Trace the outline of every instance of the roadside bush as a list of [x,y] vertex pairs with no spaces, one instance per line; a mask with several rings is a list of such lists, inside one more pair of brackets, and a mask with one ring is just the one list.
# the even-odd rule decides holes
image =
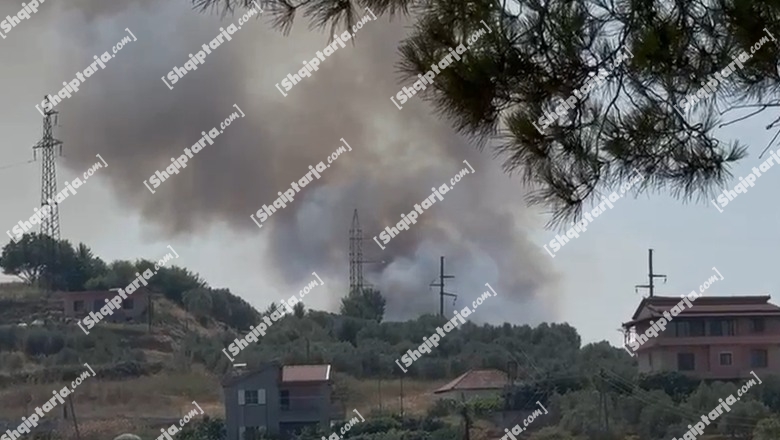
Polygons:
[[430,417],[444,417],[454,413],[457,408],[457,402],[452,399],[440,399],[436,401],[431,405],[426,414]]
[[25,358],[23,354],[19,352],[12,352],[8,353],[0,353],[0,365],[7,371],[13,373],[18,372],[23,367]]
[[60,332],[51,332],[47,330],[34,328],[27,331],[24,341],[24,352],[30,356],[37,356],[42,355],[46,356],[55,354],[62,350],[65,345],[65,341]]

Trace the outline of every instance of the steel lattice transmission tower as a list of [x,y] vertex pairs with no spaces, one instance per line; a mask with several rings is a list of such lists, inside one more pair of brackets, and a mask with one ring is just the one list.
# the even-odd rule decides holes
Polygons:
[[363,275],[363,257],[362,244],[363,236],[358,217],[357,209],[355,209],[353,215],[351,226],[349,233],[350,237],[350,248],[349,252],[350,262],[350,293],[354,291],[361,292],[364,286]]
[[52,109],[44,112],[43,129],[43,138],[33,147],[34,159],[37,159],[36,150],[40,149],[43,160],[42,165],[41,209],[48,204],[50,212],[42,217],[40,232],[56,240],[60,240],[60,231],[58,207],[56,200],[57,188],[55,154],[55,149],[59,146],[59,155],[62,155],[62,141],[53,138],[53,126],[57,124],[58,116],[58,112]]

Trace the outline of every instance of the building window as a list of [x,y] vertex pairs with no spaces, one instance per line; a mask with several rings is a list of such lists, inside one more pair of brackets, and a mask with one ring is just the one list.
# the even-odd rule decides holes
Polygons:
[[93,311],[97,311],[106,303],[98,299],[97,299],[93,301]]
[[134,304],[132,299],[124,299],[122,303],[122,308],[125,310],[131,310],[134,308]]
[[676,323],[675,321],[676,336],[679,337],[686,337],[690,336],[690,331],[689,322],[685,321],[677,321]]
[[724,320],[712,320],[714,321],[710,321],[710,335],[713,336],[723,336],[723,330],[726,323]]
[[693,353],[678,353],[677,357],[678,363],[678,371],[691,371],[695,370],[695,358]]
[[77,312],[83,311],[84,309],[84,301],[82,300],[77,300],[73,302],[73,310]]
[[762,349],[758,349],[756,350],[751,350],[751,367],[756,368],[765,368],[768,366],[767,355],[767,351]]
[[718,319],[710,322],[710,335],[713,336],[736,336],[736,320],[727,319]]
[[690,320],[686,321],[681,321],[675,322],[675,337],[694,337],[705,336],[706,325],[706,321],[702,320]]
[[765,330],[765,323],[764,318],[755,318],[751,320],[751,332],[754,333],[763,333]]
[[249,405],[252,404],[258,404],[258,390],[245,390],[244,393],[244,398],[245,404]]
[[728,366],[732,365],[732,353],[728,352],[721,352],[719,356],[720,361],[720,365],[727,366]]
[[281,390],[280,393],[280,406],[282,411],[288,411],[290,407],[290,401],[289,390]]
[[690,331],[690,336],[698,337],[701,336],[705,336],[705,321],[701,320],[697,320],[695,321],[691,321],[689,325]]
[[258,390],[239,390],[239,405],[266,405],[266,393],[264,389],[260,389]]

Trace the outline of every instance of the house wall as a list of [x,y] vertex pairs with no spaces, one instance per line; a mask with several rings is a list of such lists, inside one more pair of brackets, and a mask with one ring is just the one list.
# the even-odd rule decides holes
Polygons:
[[[106,298],[110,300],[118,294],[117,292],[97,292],[93,294],[63,293],[63,312],[65,316],[77,319],[80,319],[86,316],[91,312],[98,312],[100,307],[95,308],[95,300],[100,301],[104,306]],[[134,294],[128,295],[128,299],[133,299],[133,309],[121,309],[115,310],[113,314],[104,317],[103,321],[116,322],[123,322],[129,319],[138,321],[143,317],[148,305],[148,300],[147,295],[140,292],[135,292]],[[83,301],[85,307],[80,311],[75,311],[74,308],[76,301]]]
[[[667,329],[655,338],[651,338],[637,350],[637,359],[640,373],[650,373],[664,371],[678,371],[678,363],[677,354],[682,353],[694,353],[695,370],[689,372],[679,371],[683,373],[706,379],[734,379],[751,377],[750,372],[753,371],[757,374],[780,374],[780,317],[764,317],[765,329],[762,333],[751,333],[751,317],[729,317],[725,316],[721,319],[733,319],[737,322],[735,336],[709,336],[709,324],[705,329],[707,336],[685,337],[676,337],[673,324],[667,322]],[[755,368],[750,365],[750,354],[753,349],[767,349],[767,368]],[[722,352],[732,352],[732,365],[720,365],[720,356]],[[642,334],[651,326],[649,322],[636,325],[637,334]],[[686,320],[682,317],[679,321]]]
[[[265,427],[270,434],[277,435],[279,431],[280,410],[278,381],[280,374],[279,369],[275,367],[269,367],[250,376],[239,382],[228,387],[223,388],[225,405],[227,440],[239,440],[239,427]],[[239,391],[247,389],[266,389],[266,405],[239,405]]]
[[279,389],[289,391],[289,410],[282,410],[280,413],[280,421],[284,423],[315,423],[326,429],[329,428],[332,410],[331,395],[331,389],[330,384],[323,382],[317,383],[283,383]]

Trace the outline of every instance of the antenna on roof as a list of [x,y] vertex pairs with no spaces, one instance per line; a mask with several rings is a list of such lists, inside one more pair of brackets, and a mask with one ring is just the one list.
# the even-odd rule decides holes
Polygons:
[[649,285],[635,285],[635,292],[638,293],[638,288],[645,288],[649,289],[649,297],[652,298],[654,293],[654,278],[664,278],[664,285],[667,280],[667,276],[660,274],[653,274],[653,249],[649,249],[648,263],[649,267],[648,277],[649,277]]

